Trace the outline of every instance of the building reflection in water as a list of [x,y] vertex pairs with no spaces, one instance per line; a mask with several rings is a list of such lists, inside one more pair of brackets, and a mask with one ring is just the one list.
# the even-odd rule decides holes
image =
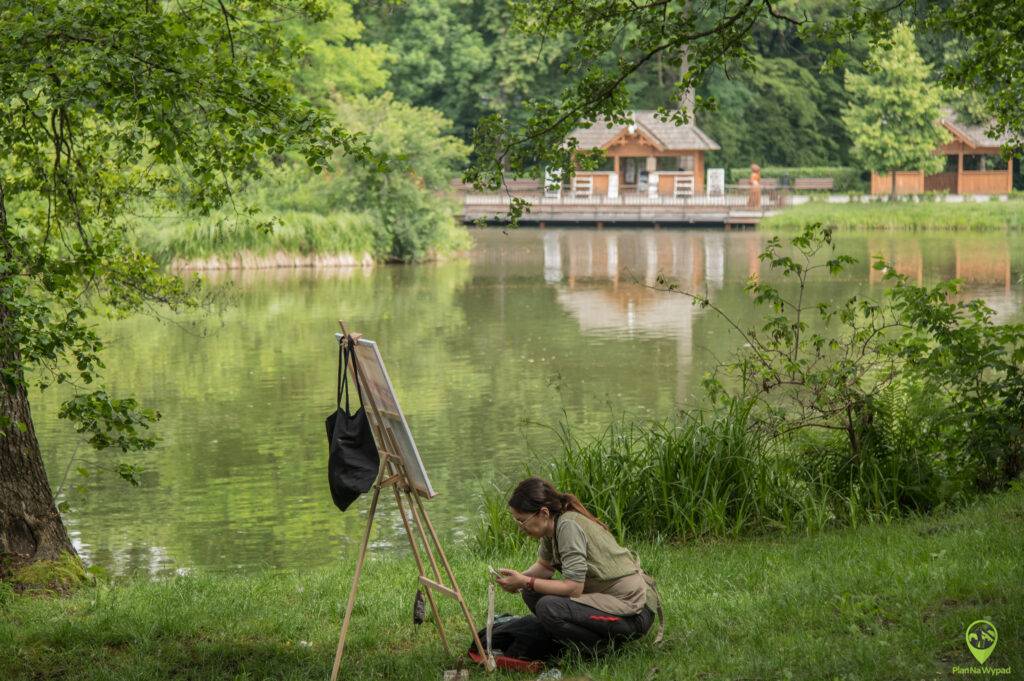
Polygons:
[[[551,230],[544,233],[544,280],[558,286],[557,301],[576,321],[583,333],[671,338],[676,344],[677,395],[681,404],[688,394],[688,377],[692,376],[695,323],[704,313],[685,296],[659,292],[659,276],[677,283],[682,290],[694,292],[718,291],[730,298],[745,296],[741,288],[749,277],[768,275],[759,258],[766,236],[756,232],[640,230]],[[1024,299],[1014,276],[1020,277],[1021,263],[1015,269],[1008,242],[995,237],[967,243],[955,238],[917,238],[913,235],[882,236],[854,234],[841,236],[839,251],[854,256],[858,261],[841,280],[843,289],[827,288],[836,297],[854,293],[865,271],[869,288],[882,284],[882,273],[871,266],[876,255],[880,255],[918,286],[956,277],[964,281],[964,299],[980,298],[996,311],[997,321],[1018,320]],[[708,340],[698,333],[697,343],[707,345]]]
[[969,237],[957,239],[950,238],[936,239],[924,244],[925,239],[911,239],[903,238],[885,239],[875,238],[867,241],[868,257],[864,260],[869,282],[874,285],[882,282],[884,273],[871,266],[879,255],[899,273],[908,277],[911,282],[917,285],[933,284],[941,280],[958,279],[962,282],[962,292],[957,299],[965,301],[978,298],[995,311],[995,320],[1007,322],[1018,318],[1024,301],[1020,287],[1015,287],[1014,283],[1024,270],[1020,263],[1013,263],[1013,251],[1007,239],[995,235],[973,240]]
[[[679,283],[681,288],[693,291],[722,287],[726,277],[726,236],[720,233],[652,231],[614,233],[602,231],[551,230],[544,233],[544,280],[550,284],[560,284],[556,295],[558,302],[575,320],[583,333],[633,336],[638,334],[673,339],[676,347],[677,398],[682,404],[689,388],[688,381],[693,363],[694,323],[704,312],[692,304],[690,298],[657,290],[660,276]],[[742,240],[746,251],[760,252],[760,235],[748,234]],[[744,257],[743,278],[749,274],[749,261]],[[754,267],[760,265],[754,256]]]
[[562,281],[562,265],[561,244],[560,233],[553,231],[545,233],[543,241],[544,247],[544,280],[549,283],[556,283]]

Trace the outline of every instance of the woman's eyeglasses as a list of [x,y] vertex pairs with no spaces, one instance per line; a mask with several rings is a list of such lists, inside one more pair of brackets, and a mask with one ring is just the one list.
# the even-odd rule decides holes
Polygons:
[[536,516],[540,509],[531,514],[524,520],[519,520],[518,518],[514,518],[519,527],[520,530],[525,530],[525,524],[529,522],[534,516]]

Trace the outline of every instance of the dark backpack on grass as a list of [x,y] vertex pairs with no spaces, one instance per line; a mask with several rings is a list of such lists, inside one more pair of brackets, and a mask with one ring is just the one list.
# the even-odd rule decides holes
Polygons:
[[[492,647],[498,668],[536,673],[541,670],[546,662],[557,656],[562,650],[562,645],[551,639],[535,616],[530,615],[522,616],[504,614],[496,616],[492,629]],[[469,647],[468,654],[471,659],[479,664],[483,664],[484,655],[477,651],[475,641]],[[478,631],[478,636],[486,648],[486,627]]]
[[[358,496],[371,488],[378,474],[379,456],[362,402],[362,397],[358,379],[358,368],[354,350],[349,349],[349,337],[343,337],[340,344],[337,389],[336,410],[326,418],[326,429],[329,443],[328,480],[333,503],[344,512]],[[360,400],[360,408],[353,414],[350,409],[347,364],[351,360],[356,385]],[[341,403],[344,396],[344,409]]]

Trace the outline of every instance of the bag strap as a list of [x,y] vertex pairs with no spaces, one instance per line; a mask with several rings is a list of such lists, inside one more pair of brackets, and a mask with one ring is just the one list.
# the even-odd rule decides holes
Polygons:
[[336,408],[340,410],[343,394],[345,398],[345,407],[347,413],[349,410],[349,403],[346,366],[348,358],[348,352],[346,346],[346,339],[344,336],[339,343],[339,353],[337,383],[336,398]]
[[664,641],[665,622],[661,596],[657,591],[656,583],[653,577],[641,570],[641,574],[648,585],[654,592],[656,597],[657,603],[656,613],[658,618],[658,627],[657,634],[654,641],[654,645],[659,645]]
[[351,363],[360,404],[364,404],[359,380],[355,349],[351,346],[352,340],[348,335],[341,339],[340,346],[337,385],[337,408],[341,409],[342,395],[344,397],[346,413],[351,413],[350,404],[348,377],[347,364]]
[[[355,349],[354,346],[349,348],[348,356],[352,366],[357,392],[361,405],[364,404],[359,378],[359,372]],[[350,340],[350,344],[355,342]]]

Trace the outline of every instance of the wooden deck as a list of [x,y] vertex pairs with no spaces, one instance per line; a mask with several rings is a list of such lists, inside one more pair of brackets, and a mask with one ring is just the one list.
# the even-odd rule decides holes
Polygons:
[[[679,198],[627,195],[611,198],[601,196],[585,197],[543,197],[531,192],[512,191],[511,195],[530,201],[529,211],[520,219],[522,224],[545,226],[565,225],[628,226],[740,226],[755,225],[764,217],[787,204],[788,194],[775,190],[762,191],[760,206],[751,207],[749,190],[742,188],[728,188],[724,196],[699,196]],[[511,200],[509,194],[484,194],[464,193],[462,219],[467,224],[482,220],[489,224],[504,224],[508,222],[508,211]]]

